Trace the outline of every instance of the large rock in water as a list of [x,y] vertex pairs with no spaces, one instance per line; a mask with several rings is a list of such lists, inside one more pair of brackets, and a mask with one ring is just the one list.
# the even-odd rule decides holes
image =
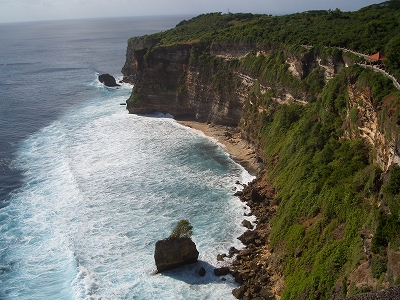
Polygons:
[[162,272],[171,269],[181,266],[185,264],[193,263],[197,262],[199,253],[194,242],[189,238],[169,238],[157,241],[155,247],[155,252],[154,256],[156,265],[158,272]]
[[119,86],[121,85],[117,84],[115,79],[112,75],[108,74],[101,74],[100,76],[99,74],[98,80],[106,86],[109,87],[114,87]]

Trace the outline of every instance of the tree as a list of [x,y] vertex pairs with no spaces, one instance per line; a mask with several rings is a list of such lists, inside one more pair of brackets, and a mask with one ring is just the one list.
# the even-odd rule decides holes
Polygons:
[[388,62],[392,68],[396,69],[400,69],[400,34],[397,35],[390,40],[386,46],[385,50],[385,54],[388,59]]
[[193,232],[192,231],[193,227],[188,220],[180,220],[177,224],[175,228],[173,230],[169,238],[189,238],[191,237]]

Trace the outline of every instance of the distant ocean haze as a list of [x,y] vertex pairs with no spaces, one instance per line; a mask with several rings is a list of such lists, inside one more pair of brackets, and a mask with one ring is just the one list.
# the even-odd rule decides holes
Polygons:
[[[124,62],[128,38],[171,28],[185,17],[153,17],[5,24],[0,24],[0,37],[2,48],[0,55],[0,193],[1,197],[0,222],[0,299],[230,299],[232,289],[238,286],[229,275],[225,282],[214,276],[212,270],[221,264],[216,261],[217,254],[227,252],[230,246],[242,247],[237,238],[245,229],[240,225],[246,208],[232,192],[240,187],[235,182],[247,182],[252,178],[242,167],[233,162],[225,152],[212,140],[163,116],[153,117],[129,115],[122,103],[129,97],[132,86],[125,84],[114,90],[106,88],[96,80],[99,73],[109,73],[118,78]],[[200,262],[175,271],[154,275],[154,245],[157,240],[167,237],[179,219],[189,219],[193,226],[193,238],[200,253]],[[206,277],[200,277],[197,270],[203,265],[206,269]]]

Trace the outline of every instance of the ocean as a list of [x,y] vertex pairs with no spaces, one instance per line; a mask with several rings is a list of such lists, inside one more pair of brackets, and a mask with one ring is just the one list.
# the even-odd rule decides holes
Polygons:
[[[0,299],[232,299],[231,290],[238,286],[230,275],[220,278],[213,275],[213,269],[227,263],[215,260],[218,253],[227,253],[231,246],[242,247],[237,238],[245,229],[240,225],[248,209],[233,193],[242,187],[236,181],[245,183],[253,179],[244,169],[233,161],[215,141],[192,129],[180,125],[171,117],[162,115],[142,116],[128,114],[124,104],[133,87],[125,83],[118,89],[108,89],[98,82],[97,75],[107,72],[120,79],[128,38],[173,28],[185,16],[151,17],[55,21],[0,24],[0,151]],[[188,219],[193,226],[193,239],[199,251],[199,263],[155,275],[154,246],[156,241],[167,237],[180,219]],[[207,272],[206,277],[199,277],[198,270],[203,266]]]

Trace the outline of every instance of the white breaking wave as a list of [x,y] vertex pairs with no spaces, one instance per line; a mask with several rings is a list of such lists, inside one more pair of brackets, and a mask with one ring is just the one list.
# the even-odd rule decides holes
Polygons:
[[[120,90],[110,91],[93,84],[98,89],[99,97],[72,109],[58,120],[40,131],[21,144],[15,167],[24,169],[25,185],[13,198],[10,205],[0,211],[1,243],[4,247],[1,253],[7,275],[1,284],[6,289],[2,294],[5,298],[32,299],[234,299],[230,292],[236,285],[230,276],[225,282],[212,274],[213,267],[221,266],[216,260],[217,253],[226,253],[231,246],[242,247],[237,238],[244,230],[240,225],[246,208],[233,194],[236,181],[247,182],[253,178],[232,160],[219,146],[195,131],[180,125],[170,118],[151,118],[128,114],[124,107],[119,105],[127,99],[131,87],[123,86]],[[153,256],[155,242],[168,236],[179,219],[189,219],[194,227],[193,239],[200,253],[200,263],[163,274],[153,275],[155,268]],[[201,265],[208,271],[205,277],[198,276],[198,270]]]

